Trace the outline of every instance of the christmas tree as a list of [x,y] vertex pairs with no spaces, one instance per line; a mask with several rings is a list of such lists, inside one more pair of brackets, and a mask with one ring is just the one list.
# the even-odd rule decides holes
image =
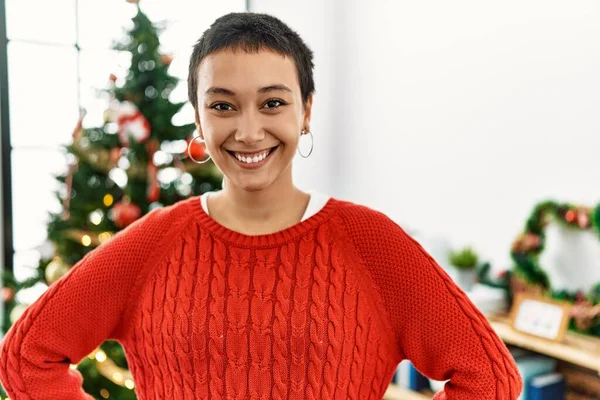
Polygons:
[[[115,75],[111,75],[106,93],[111,98],[104,117],[105,123],[102,127],[83,128],[83,113],[74,130],[72,143],[64,147],[67,154],[68,167],[66,173],[55,177],[62,185],[56,196],[63,206],[60,214],[51,213],[47,231],[48,240],[53,244],[52,256],[41,259],[35,275],[22,283],[9,274],[5,272],[2,293],[5,306],[3,333],[21,316],[28,305],[17,303],[17,293],[40,282],[51,285],[59,279],[85,255],[139,218],[155,208],[170,205],[185,198],[221,188],[222,176],[212,162],[196,163],[189,158],[199,161],[206,158],[203,146],[192,140],[194,123],[176,127],[171,121],[186,103],[170,102],[169,96],[179,81],[168,73],[171,56],[159,52],[159,30],[138,7],[131,30],[127,31],[125,39],[113,48],[131,54],[131,64],[124,84],[117,87]],[[135,384],[129,371],[123,350],[117,342],[107,341],[76,366],[84,378],[83,390],[99,399],[135,399]]]

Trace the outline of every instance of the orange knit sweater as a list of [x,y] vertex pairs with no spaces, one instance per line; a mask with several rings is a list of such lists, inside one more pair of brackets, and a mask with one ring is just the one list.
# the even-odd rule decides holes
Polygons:
[[124,348],[139,399],[381,399],[401,359],[410,359],[423,374],[438,380],[451,379],[435,399],[459,400],[516,400],[523,385],[511,355],[480,312],[417,242],[386,216],[366,207],[333,198],[315,215],[287,229],[267,235],[250,236],[234,232],[217,223],[202,208],[198,195],[164,208],[155,209],[88,254],[32,304],[1,341],[0,379],[12,400],[41,399],[90,399],[81,387],[82,376],[72,368],[106,339],[118,340]]

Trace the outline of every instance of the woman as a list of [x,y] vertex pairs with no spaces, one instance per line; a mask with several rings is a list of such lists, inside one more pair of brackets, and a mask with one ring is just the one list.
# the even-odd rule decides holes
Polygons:
[[205,32],[193,49],[189,72],[189,98],[195,109],[198,134],[215,164],[224,173],[225,188],[154,210],[87,255],[36,302],[10,330],[2,343],[0,377],[11,398],[80,399],[89,398],[81,389],[81,375],[68,364],[78,362],[106,339],[116,339],[123,345],[140,399],[326,399],[330,398],[381,399],[400,361],[408,358],[426,377],[450,381],[434,398],[460,400],[517,399],[523,385],[511,356],[485,319],[422,247],[386,216],[366,207],[296,188],[292,179],[292,163],[301,135],[311,141],[310,121],[314,88],[312,53],[296,33],[276,18],[264,14],[242,13],[222,16]]

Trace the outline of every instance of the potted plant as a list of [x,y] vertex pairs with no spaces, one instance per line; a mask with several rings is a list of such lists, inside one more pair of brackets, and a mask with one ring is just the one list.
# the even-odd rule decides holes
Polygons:
[[469,245],[459,250],[454,250],[450,252],[449,259],[450,264],[456,269],[456,282],[459,287],[465,291],[471,290],[477,280],[477,269],[479,258],[477,254]]

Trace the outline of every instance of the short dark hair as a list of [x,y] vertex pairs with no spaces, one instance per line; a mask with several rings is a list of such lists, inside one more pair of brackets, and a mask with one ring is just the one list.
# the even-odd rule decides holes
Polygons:
[[296,65],[303,104],[306,104],[309,97],[315,91],[313,75],[313,53],[296,32],[276,17],[267,14],[245,12],[241,13],[230,13],[220,17],[205,31],[194,46],[190,60],[188,78],[188,97],[193,106],[197,110],[198,69],[201,62],[207,55],[223,49],[241,49],[247,52],[257,52],[264,49],[268,49],[292,58]]

